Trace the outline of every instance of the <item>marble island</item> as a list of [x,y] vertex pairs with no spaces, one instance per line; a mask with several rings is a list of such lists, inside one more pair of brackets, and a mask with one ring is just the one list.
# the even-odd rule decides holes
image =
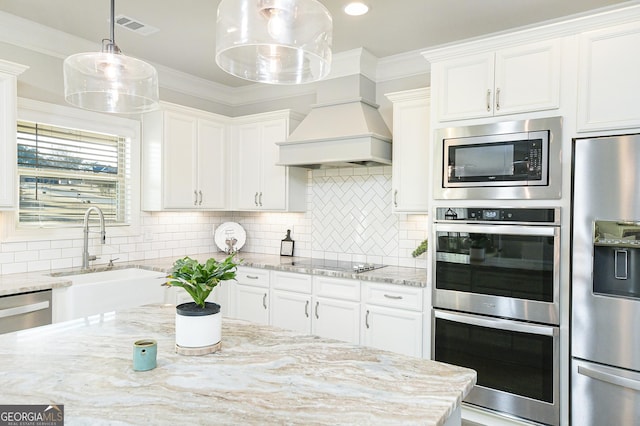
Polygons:
[[[0,404],[64,404],[66,424],[306,424],[401,424],[446,425],[460,424],[460,403],[476,382],[476,373],[469,369],[235,320],[223,320],[222,350],[214,354],[203,356],[181,356],[174,352],[174,306],[153,305],[46,326],[0,336],[0,381],[3,385]],[[149,338],[158,341],[158,366],[151,371],[137,372],[132,369],[133,341]]]

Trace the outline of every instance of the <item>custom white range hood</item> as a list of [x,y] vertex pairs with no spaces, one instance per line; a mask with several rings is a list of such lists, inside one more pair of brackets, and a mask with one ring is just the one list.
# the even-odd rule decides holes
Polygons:
[[[279,165],[309,168],[391,165],[391,134],[378,111],[378,105],[362,97],[356,97],[350,99],[336,100],[314,105],[308,115],[292,133],[286,142],[279,142]],[[361,91],[371,82],[360,75],[360,80],[351,83]]]

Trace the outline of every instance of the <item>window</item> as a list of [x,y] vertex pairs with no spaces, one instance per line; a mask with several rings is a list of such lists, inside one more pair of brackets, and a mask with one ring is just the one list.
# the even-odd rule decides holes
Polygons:
[[130,192],[128,186],[129,164],[129,143],[125,137],[18,120],[18,163],[19,185],[19,224],[24,225],[53,226],[57,225],[82,223],[85,211],[91,206],[98,206],[104,213],[105,221],[111,224],[128,224],[129,217],[127,205]]

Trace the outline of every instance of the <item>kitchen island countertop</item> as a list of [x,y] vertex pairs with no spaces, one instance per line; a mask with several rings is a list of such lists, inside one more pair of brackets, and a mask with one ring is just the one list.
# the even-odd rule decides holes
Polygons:
[[[458,424],[460,403],[475,384],[476,373],[469,369],[235,320],[223,320],[222,348],[218,353],[202,356],[181,356],[174,352],[174,325],[175,307],[171,305],[151,305],[119,312],[16,332],[0,336],[1,381],[3,388],[0,404],[64,404],[65,424],[396,424],[449,425],[449,419]],[[138,339],[155,339],[158,343],[158,366],[151,371],[135,372],[132,368],[132,345]]]

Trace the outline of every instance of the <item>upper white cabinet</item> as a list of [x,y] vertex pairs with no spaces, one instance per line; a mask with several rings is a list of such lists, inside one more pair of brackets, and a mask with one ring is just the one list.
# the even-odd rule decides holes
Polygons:
[[26,70],[28,67],[6,61],[0,60],[0,176],[0,210],[9,209],[14,209],[16,206],[16,197],[17,191],[16,184],[17,150],[16,140],[17,102],[17,76]]
[[419,89],[392,93],[386,95],[393,103],[393,136],[392,191],[392,208],[394,212],[406,212],[411,213],[422,212],[426,213],[429,209],[429,198],[430,178],[432,170],[430,166],[431,139],[430,124],[430,88]]
[[278,157],[278,147],[275,143],[285,141],[297,121],[292,119],[289,111],[274,112],[242,117],[234,120],[232,143],[232,165],[233,173],[232,208],[238,210],[305,211],[306,205],[307,169],[297,168],[277,165]]
[[556,40],[551,40],[498,50],[494,52],[467,56],[436,62],[432,65],[432,76],[437,92],[433,94],[437,101],[437,121],[446,121],[485,117],[559,108],[560,88],[560,43]]
[[579,131],[631,128],[640,126],[640,57],[637,53],[640,45],[640,23],[636,22],[631,24],[620,25],[585,33],[580,36],[578,110],[577,123]]
[[227,118],[220,116],[188,108],[164,104],[160,110],[143,115],[143,186],[142,209],[147,210],[182,209],[197,210],[201,209],[212,210],[228,208],[227,198],[229,179],[229,165],[227,149]]

